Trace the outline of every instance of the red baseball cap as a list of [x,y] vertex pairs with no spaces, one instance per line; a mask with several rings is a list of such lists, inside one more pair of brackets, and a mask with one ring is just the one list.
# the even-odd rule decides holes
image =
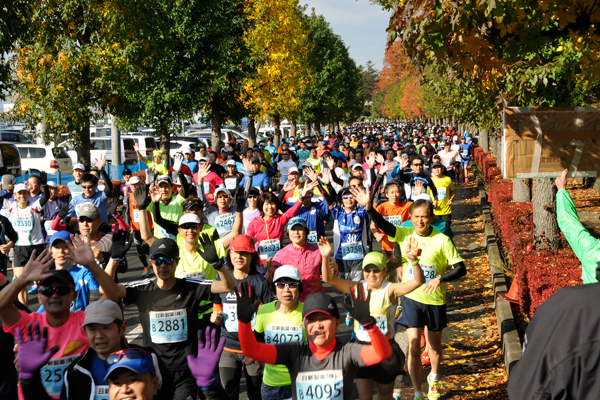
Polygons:
[[244,252],[255,253],[256,251],[254,247],[254,243],[252,238],[246,235],[237,235],[230,244],[229,249],[238,252]]

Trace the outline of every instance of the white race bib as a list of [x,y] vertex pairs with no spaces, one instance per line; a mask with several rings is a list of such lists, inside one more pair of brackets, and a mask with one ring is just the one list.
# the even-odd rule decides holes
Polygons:
[[[375,318],[377,326],[383,334],[384,336],[388,334],[388,329],[387,316],[379,314],[370,314]],[[355,321],[355,329],[356,337],[359,341],[368,342],[371,340],[369,335],[362,325]]]
[[51,228],[53,221],[45,221],[44,223],[44,227],[48,237],[51,237],[56,231],[51,229]]
[[59,396],[63,385],[64,372],[67,368],[79,355],[73,355],[59,358],[50,359],[46,365],[42,367],[40,371],[43,385],[49,396]]
[[343,370],[324,370],[326,371],[302,372],[298,373],[296,380],[296,392],[298,400],[320,400],[324,399],[333,400],[343,400]]
[[203,182],[203,190],[205,195],[206,193],[206,195],[210,193],[210,183],[208,182]]
[[183,277],[181,278],[198,278],[205,279],[205,271],[196,271],[192,272],[182,272],[181,276]]
[[307,238],[307,242],[313,244],[317,244],[318,239],[317,238],[317,232],[315,231],[310,231]]
[[161,344],[166,343],[175,343],[184,341],[188,339],[188,332],[187,313],[185,309],[178,309],[180,310],[162,311],[157,312],[153,311],[149,312],[150,316],[151,339],[153,343]]
[[29,232],[32,230],[34,221],[33,217],[30,213],[29,215],[15,216],[12,219],[12,223],[15,230],[15,231],[24,232]]
[[[419,263],[420,266],[423,271],[426,280],[425,285],[427,284],[433,279],[437,276],[437,270],[435,266]],[[408,271],[408,275],[409,279],[414,279],[414,271],[413,266],[409,264]]]
[[137,223],[139,223],[139,219],[140,211],[139,209],[134,209],[133,212],[133,221]]
[[436,188],[437,190],[438,196],[438,200],[445,200],[447,195],[447,193],[446,188]]
[[393,225],[397,227],[400,227],[403,221],[401,216],[397,215],[398,216],[385,216],[384,219],[389,222]]
[[109,386],[107,385],[97,385],[95,388],[94,400],[109,400]]
[[342,255],[342,260],[361,260],[364,256],[364,250],[362,242],[352,242],[348,243],[341,243]]
[[225,179],[225,186],[228,190],[232,190],[236,189],[237,185],[237,178],[233,178],[235,179]]
[[[224,303],[223,306],[223,311],[225,324],[225,328],[230,332],[238,332],[239,328],[238,324],[237,311],[237,303]],[[251,323],[252,328],[254,328],[255,322],[256,313],[255,312],[252,318]]]
[[218,233],[221,238],[223,237],[231,231],[233,227],[235,219],[235,214],[224,214],[216,217],[214,222],[214,226]]
[[261,241],[259,245],[258,250],[260,254],[260,258],[264,260],[268,259],[272,259],[275,255],[280,249],[281,245],[280,241],[277,239],[271,239],[269,240],[265,240]]
[[303,327],[299,325],[283,325],[267,324],[265,331],[265,342],[268,344],[277,344],[291,342],[298,342],[302,341],[303,333]]

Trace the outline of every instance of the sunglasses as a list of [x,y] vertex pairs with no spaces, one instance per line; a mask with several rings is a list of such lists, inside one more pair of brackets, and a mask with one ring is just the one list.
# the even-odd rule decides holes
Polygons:
[[352,195],[344,195],[341,197],[345,200],[352,199],[354,199],[354,196]]
[[141,349],[135,348],[127,348],[129,349],[124,349],[110,354],[107,358],[105,362],[105,366],[108,367],[118,362],[122,359],[128,359],[132,360],[137,359],[144,359],[150,362],[153,362],[149,353]]
[[296,282],[286,283],[281,282],[277,282],[275,286],[279,289],[283,289],[287,288],[294,289],[298,287],[300,283]]
[[182,225],[179,227],[185,230],[196,229],[200,226],[196,223],[186,223]]
[[64,296],[72,292],[72,289],[68,286],[60,286],[56,287],[45,287],[39,290],[40,291],[38,292],[46,297],[50,297],[54,295],[55,293],[59,296]]
[[94,185],[85,185],[87,186],[81,185],[82,189],[89,189],[87,190],[94,188]]
[[168,265],[172,265],[174,261],[174,258],[158,257],[150,259],[156,264],[159,265],[164,263],[164,264]]
[[416,166],[423,166],[423,164],[421,163],[415,163],[417,164],[414,163],[411,165]]
[[248,194],[247,199],[256,199],[259,197],[255,195],[249,195]]
[[86,217],[80,217],[79,220],[79,222],[85,222],[90,223],[94,221],[93,219]]
[[381,269],[377,268],[366,268],[365,267],[364,272],[369,273],[373,273],[377,274],[381,273]]
[[219,193],[217,196],[217,198],[229,198],[229,195],[225,193]]
[[288,156],[291,154],[287,153],[282,153],[282,155],[288,155]]

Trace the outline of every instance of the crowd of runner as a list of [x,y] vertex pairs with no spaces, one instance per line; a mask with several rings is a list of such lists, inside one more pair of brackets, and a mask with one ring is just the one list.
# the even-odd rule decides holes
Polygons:
[[[125,168],[119,194],[104,170],[106,159],[99,159],[91,170],[76,163],[68,197],[59,197],[59,187],[44,174],[30,176],[26,184],[16,184],[13,176],[2,176],[2,208],[0,215],[0,318],[2,325],[0,389],[2,399],[218,399],[238,400],[243,373],[248,399],[351,399],[354,383],[361,399],[370,399],[375,385],[379,399],[392,399],[397,376],[409,373],[416,399],[426,398],[422,390],[424,366],[429,366],[427,399],[441,398],[442,333],[446,325],[446,283],[465,277],[467,270],[451,239],[452,207],[458,185],[466,181],[474,144],[468,134],[459,137],[451,128],[421,124],[356,123],[337,132],[303,132],[283,140],[277,148],[271,140],[262,140],[252,149],[246,141],[219,144],[214,148],[182,148],[167,160],[162,151],[154,151],[151,161],[137,152],[149,169],[134,175]],[[143,330],[143,347],[127,343],[123,306],[136,305]],[[132,244],[144,269],[138,280],[119,284],[119,276],[128,270],[127,254]],[[409,344],[407,360],[394,339],[396,323],[405,326]],[[342,343],[335,333],[341,322],[354,327],[350,342]],[[343,295],[343,313],[325,289],[323,282]],[[29,294],[37,294],[39,310],[28,309]],[[7,279],[10,264],[14,279]]]

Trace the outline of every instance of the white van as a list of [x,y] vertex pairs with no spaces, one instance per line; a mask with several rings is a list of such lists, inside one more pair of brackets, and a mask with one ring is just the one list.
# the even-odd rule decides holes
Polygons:
[[49,174],[54,174],[58,170],[62,173],[71,174],[73,169],[73,162],[63,147],[48,146],[25,143],[14,143],[18,149],[21,157],[21,168],[23,172],[30,170],[44,171]]

